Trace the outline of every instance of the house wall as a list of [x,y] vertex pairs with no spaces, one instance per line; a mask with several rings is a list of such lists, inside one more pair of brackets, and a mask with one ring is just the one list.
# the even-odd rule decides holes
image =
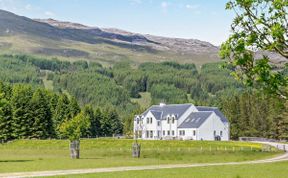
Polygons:
[[[177,137],[177,126],[178,122],[176,118],[175,119],[173,124],[171,118],[169,123],[168,124],[168,120],[166,117],[166,119],[161,121],[162,130],[161,135],[162,138],[165,139],[173,139],[173,137]],[[163,135],[163,131],[165,131],[165,135]],[[168,134],[169,131],[169,136]]]
[[[153,114],[149,111],[145,117],[144,117],[143,121],[143,125],[142,138],[145,139],[157,139],[157,121]],[[152,123],[150,123],[151,120],[149,119],[149,123],[147,123],[147,118],[153,118],[152,119]],[[152,137],[151,134],[151,130],[152,132]],[[148,130],[148,134],[147,136],[147,132]]]
[[[178,138],[182,140],[197,140],[197,129],[187,128],[188,129],[183,128],[179,128],[181,129],[178,129],[178,133],[179,137]],[[180,135],[180,131],[183,131],[185,131],[185,133],[183,136],[183,132],[182,133],[182,135]],[[194,132],[195,130],[195,134],[194,136]]]
[[226,141],[230,140],[229,139],[229,130],[227,127],[215,113],[213,113],[198,129],[197,141],[202,139],[205,140],[215,140],[214,131],[216,131],[216,136],[220,135],[221,130],[222,132],[221,140]]
[[[145,117],[137,124],[136,117],[134,120],[134,134],[136,130],[141,131],[142,135],[139,138],[152,140],[161,139],[172,139],[195,140],[215,140],[214,131],[216,131],[216,135],[220,135],[220,131],[222,131],[222,135],[221,140],[229,140],[229,124],[224,124],[218,116],[214,112],[198,129],[194,128],[178,129],[178,127],[187,117],[192,112],[197,112],[196,106],[191,106],[180,118],[176,118],[174,124],[172,122],[168,123],[167,119],[163,120],[160,120],[160,127],[157,123],[158,121],[150,111],[149,111]],[[179,131],[185,130],[185,135],[179,135]],[[152,118],[152,123],[147,123],[147,118]],[[168,137],[168,130],[171,133]],[[153,136],[151,139],[151,132],[152,131]],[[147,136],[147,130],[150,133]],[[165,135],[163,135],[163,131],[165,131]],[[192,132],[195,131],[196,135]],[[174,135],[172,134],[174,130]]]

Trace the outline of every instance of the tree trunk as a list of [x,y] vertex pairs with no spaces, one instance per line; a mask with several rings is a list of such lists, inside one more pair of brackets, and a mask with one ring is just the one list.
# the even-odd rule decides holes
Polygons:
[[80,140],[73,140],[75,141],[71,141],[70,144],[70,155],[72,159],[79,159],[80,157]]

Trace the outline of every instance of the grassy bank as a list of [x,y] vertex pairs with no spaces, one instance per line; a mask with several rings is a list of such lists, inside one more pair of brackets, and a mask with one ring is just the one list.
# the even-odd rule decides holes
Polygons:
[[100,139],[91,139],[87,140],[81,140],[81,159],[72,161],[69,157],[69,141],[65,140],[24,140],[14,141],[0,146],[0,172],[38,171],[49,170],[69,169],[88,168],[110,167],[123,166],[149,165],[168,164],[198,163],[213,162],[220,162],[241,161],[261,159],[273,156],[280,152],[261,152],[262,145],[242,142],[220,142],[198,141],[140,141],[142,150],[141,154],[141,158],[137,159],[131,157],[131,146],[134,140]]

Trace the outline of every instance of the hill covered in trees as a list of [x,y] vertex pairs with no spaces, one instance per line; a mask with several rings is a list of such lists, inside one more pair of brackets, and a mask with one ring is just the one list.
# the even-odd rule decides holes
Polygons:
[[[75,116],[82,110],[82,114],[89,119],[90,125],[88,130],[83,131],[82,136],[109,136],[122,133],[131,134],[133,117],[144,110],[140,103],[134,102],[136,98],[140,98],[142,93],[151,93],[151,104],[159,104],[159,102],[174,103],[184,103],[191,102],[197,105],[217,106],[223,111],[230,121],[232,138],[236,139],[241,136],[259,136],[275,138],[287,138],[288,121],[287,116],[287,108],[280,99],[267,96],[246,88],[230,76],[229,70],[220,68],[221,63],[204,64],[198,71],[194,64],[180,64],[173,62],[151,63],[144,63],[136,67],[132,67],[129,62],[120,62],[111,67],[104,67],[98,63],[83,61],[71,62],[54,59],[50,60],[28,56],[18,55],[1,55],[0,60],[0,80],[3,81],[0,91],[1,95],[0,117],[3,121],[2,130],[13,128],[12,135],[7,136],[3,134],[2,139],[15,138],[47,138],[52,137],[56,138],[61,136],[58,129],[62,122]],[[52,85],[49,90],[45,89],[47,80]],[[8,123],[13,126],[5,127]]]

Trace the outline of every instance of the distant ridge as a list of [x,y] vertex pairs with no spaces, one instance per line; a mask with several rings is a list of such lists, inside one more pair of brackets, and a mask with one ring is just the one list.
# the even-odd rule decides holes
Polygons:
[[69,58],[77,58],[81,57],[106,63],[112,63],[124,60],[129,60],[136,63],[149,62],[174,61],[182,63],[190,63],[203,64],[203,63],[219,61],[218,54],[219,48],[207,42],[193,39],[185,39],[164,37],[135,33],[113,28],[106,28],[90,27],[77,23],[56,21],[55,19],[36,19],[34,20],[2,10],[0,10],[0,50],[4,53],[25,53],[44,56],[49,56]]

